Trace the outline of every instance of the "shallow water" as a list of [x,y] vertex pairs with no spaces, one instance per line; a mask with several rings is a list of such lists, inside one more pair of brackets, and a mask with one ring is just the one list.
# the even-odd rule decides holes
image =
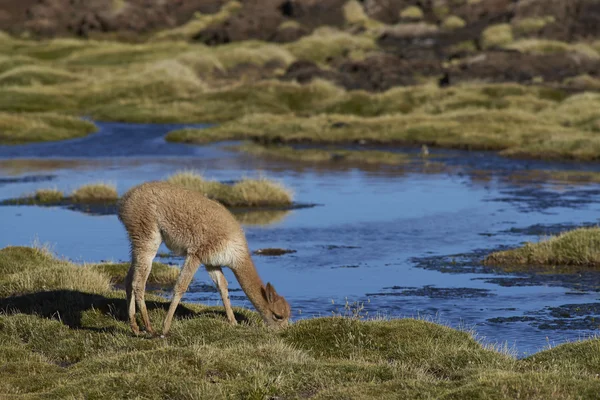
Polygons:
[[[280,257],[254,256],[258,268],[265,281],[270,281],[292,304],[295,319],[344,312],[345,301],[364,303],[363,313],[390,317],[419,316],[458,327],[473,328],[486,343],[506,343],[523,356],[548,346],[593,335],[599,327],[592,318],[599,316],[600,273],[586,272],[576,275],[506,274],[480,265],[481,257],[493,249],[538,239],[540,235],[598,222],[600,185],[556,185],[526,178],[515,179],[515,173],[529,169],[600,170],[598,165],[561,164],[506,159],[490,153],[430,150],[433,160],[444,163],[444,168],[429,168],[426,164],[411,168],[393,167],[364,169],[335,166],[310,166],[256,159],[226,151],[221,144],[201,147],[166,143],[163,136],[176,125],[144,125],[100,123],[100,132],[85,138],[58,143],[0,147],[0,200],[16,197],[42,187],[56,187],[68,192],[82,184],[98,180],[115,182],[121,193],[139,182],[162,178],[184,168],[198,169],[210,178],[225,181],[263,174],[281,181],[294,190],[298,202],[320,204],[316,207],[289,211],[270,225],[246,225],[250,250],[276,246],[298,251]],[[115,215],[93,216],[65,209],[28,206],[0,206],[0,245],[28,245],[35,241],[50,244],[57,254],[76,261],[128,260],[128,245],[125,233]],[[216,304],[221,303],[205,271],[200,269],[184,300]],[[241,291],[232,291],[232,300],[235,305],[251,306]],[[232,274],[225,269],[232,290],[240,288]],[[180,264],[181,259],[166,259]]]

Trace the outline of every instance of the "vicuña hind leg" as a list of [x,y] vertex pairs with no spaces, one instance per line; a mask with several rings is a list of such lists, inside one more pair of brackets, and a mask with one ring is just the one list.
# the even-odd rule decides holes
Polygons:
[[163,330],[163,335],[167,335],[170,329],[170,328],[174,314],[184,292],[185,293],[192,279],[200,264],[200,261],[196,256],[188,255],[175,285],[173,297],[168,311],[164,321]]
[[222,271],[221,267],[206,266],[206,268],[210,276],[219,290],[228,319],[230,323],[234,325],[237,324],[234,314],[231,307],[228,291],[228,284],[226,279]]
[[145,291],[147,280],[151,271],[152,266],[152,262],[157,252],[161,242],[160,234],[158,232],[154,235],[142,244],[142,246],[135,246],[132,250],[132,264],[127,277],[126,288],[132,288],[128,290],[128,299],[130,324],[134,333],[139,334],[139,329],[135,320],[135,307],[131,294],[135,298],[135,302],[140,311],[145,329],[149,333],[153,333],[153,331],[149,318],[145,301]]

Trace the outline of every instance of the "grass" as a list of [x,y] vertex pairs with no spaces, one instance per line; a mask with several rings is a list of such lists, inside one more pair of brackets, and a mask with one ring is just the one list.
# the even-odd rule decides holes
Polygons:
[[527,243],[522,247],[516,249],[498,252],[490,254],[484,261],[487,265],[505,264],[541,266],[573,266],[596,267],[600,266],[600,228],[581,228],[551,237],[537,243]]
[[[468,333],[425,321],[412,319],[363,321],[352,317],[317,318],[300,321],[281,331],[270,331],[263,327],[256,313],[235,307],[236,318],[245,322],[235,327],[229,326],[221,307],[207,307],[196,304],[183,304],[178,308],[171,333],[166,339],[148,339],[131,335],[126,319],[124,292],[110,287],[108,276],[93,269],[58,260],[42,250],[10,246],[0,251],[1,310],[6,310],[0,316],[0,362],[2,373],[0,392],[5,396],[25,396],[35,398],[176,398],[189,399],[212,398],[354,398],[377,399],[414,398],[591,398],[595,398],[600,389],[597,374],[600,341],[596,339],[562,345],[521,360],[480,344]],[[4,282],[18,279],[14,275],[43,274],[45,270],[56,270],[61,279],[51,281],[44,289],[42,280],[9,296]],[[157,323],[164,317],[168,303],[166,299],[149,294],[148,305],[151,319]],[[94,286],[82,278],[82,270],[96,277]]]
[[63,192],[59,190],[54,188],[55,189],[40,189],[36,190],[33,197],[36,202],[41,203],[56,203],[61,201],[65,198]]
[[311,35],[305,36],[294,42],[285,45],[285,48],[296,58],[302,60],[308,60],[316,63],[323,64],[338,57],[346,55],[354,59],[363,59],[368,52],[377,48],[374,38],[370,38],[367,36],[359,36],[328,27],[322,27],[315,30]]
[[291,191],[280,184],[265,178],[259,179],[243,179],[232,185],[223,184],[219,182],[204,179],[201,175],[193,171],[183,171],[174,174],[167,179],[168,182],[179,185],[191,190],[197,191],[214,200],[218,201],[228,207],[267,207],[288,206],[292,204],[292,195]]
[[583,43],[570,43],[553,40],[541,39],[521,39],[504,45],[507,48],[517,50],[524,53],[539,54],[549,54],[576,53],[582,55],[590,59],[600,59],[600,53],[593,46]]
[[111,184],[101,182],[97,183],[93,183],[84,185],[75,190],[71,195],[71,199],[75,202],[80,203],[97,203],[116,202],[118,199],[118,193],[115,186]]
[[195,16],[184,25],[157,33],[154,37],[155,40],[191,39],[193,38],[209,27],[224,22],[241,10],[242,4],[237,1],[228,1],[222,6],[220,11],[214,14],[207,14],[207,15],[196,12]]
[[[207,129],[174,131],[168,134],[167,140],[189,143],[204,143],[221,140],[250,139],[263,143],[352,143],[357,142],[420,145],[424,144],[441,147],[474,150],[495,150],[506,156],[553,159],[597,160],[600,149],[600,141],[597,136],[597,119],[588,120],[585,109],[570,115],[560,112],[564,120],[553,114],[547,118],[539,114],[511,109],[482,110],[478,109],[465,109],[437,114],[419,113],[388,115],[364,118],[346,115],[320,115],[309,117],[297,117],[290,115],[257,114]],[[591,111],[589,103],[586,109]]]
[[263,157],[267,157],[286,160],[319,163],[323,162],[328,163],[370,164],[391,165],[403,165],[409,163],[414,159],[404,154],[382,151],[369,150],[317,149],[298,149],[288,146],[263,146],[252,143],[246,143],[242,145],[234,147],[234,150],[253,155]]
[[13,68],[1,74],[0,75],[0,86],[7,86],[48,85],[52,85],[73,82],[81,79],[81,77],[65,70],[46,66],[28,65]]
[[450,15],[444,19],[442,23],[442,27],[448,30],[452,30],[462,28],[466,25],[466,23],[463,19],[459,17],[454,15]]
[[423,19],[424,15],[422,9],[416,6],[409,6],[400,11],[400,18],[404,19],[413,20],[419,20]]
[[527,35],[534,34],[542,30],[547,25],[555,22],[555,18],[552,16],[545,16],[543,17],[533,17],[518,19],[512,23],[514,31],[517,35]]
[[0,112],[0,144],[20,144],[45,141],[54,141],[70,139],[85,136],[96,131],[97,127],[91,122],[82,120],[74,117],[52,113],[29,113],[25,114]]
[[507,24],[499,24],[490,26],[484,30],[481,36],[481,46],[485,49],[504,46],[512,43],[514,39],[511,25]]
[[[148,285],[164,287],[170,289],[175,283],[180,272],[179,268],[157,262],[153,262],[151,271],[147,281]],[[90,268],[109,276],[112,284],[123,285],[128,271],[130,267],[130,263],[104,263],[100,264],[94,264],[87,266]]]

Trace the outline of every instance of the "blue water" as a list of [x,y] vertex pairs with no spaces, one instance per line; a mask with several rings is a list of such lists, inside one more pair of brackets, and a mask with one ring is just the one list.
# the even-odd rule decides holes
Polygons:
[[[265,176],[280,181],[294,190],[296,201],[321,204],[317,207],[290,211],[274,224],[244,226],[251,250],[269,247],[293,248],[296,253],[278,257],[254,257],[261,276],[272,283],[291,303],[295,319],[344,313],[344,301],[363,303],[370,316],[430,318],[455,327],[472,328],[485,343],[506,343],[520,354],[532,353],[546,346],[593,335],[595,329],[538,329],[536,322],[494,323],[487,320],[495,317],[534,316],[538,322],[546,320],[548,307],[597,302],[600,280],[593,277],[576,297],[570,284],[534,284],[530,286],[506,287],[487,281],[497,275],[476,268],[465,272],[419,268],[416,258],[457,254],[518,244],[538,237],[508,231],[512,228],[524,228],[537,224],[597,224],[600,207],[600,185],[579,186],[520,181],[517,186],[507,177],[516,171],[527,169],[597,169],[597,165],[560,164],[509,160],[490,153],[473,153],[430,151],[449,167],[436,173],[392,167],[379,169],[337,168],[262,160],[226,151],[222,145],[193,146],[164,142],[166,132],[180,126],[101,123],[99,132],[88,137],[59,143],[18,146],[0,146],[0,199],[14,198],[43,187],[55,187],[68,192],[85,183],[96,181],[114,182],[121,193],[144,180],[162,179],[180,169],[197,169],[213,180],[233,180],[245,176]],[[57,254],[78,262],[127,261],[129,248],[124,230],[115,216],[92,216],[60,208],[0,206],[0,246],[48,243]],[[388,288],[398,286],[420,289],[430,285],[439,288],[485,289],[477,296],[398,295],[402,290]],[[184,299],[220,305],[218,294],[201,290],[212,282],[201,268]],[[240,291],[232,291],[234,305],[251,306]],[[12,178],[46,176],[46,180],[22,182]],[[232,289],[240,288],[229,270],[224,270]],[[181,263],[179,259],[166,260]]]

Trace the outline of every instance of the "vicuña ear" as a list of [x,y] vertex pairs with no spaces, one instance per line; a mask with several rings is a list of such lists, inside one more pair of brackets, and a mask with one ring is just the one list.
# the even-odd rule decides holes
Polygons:
[[265,290],[265,297],[268,302],[271,303],[275,302],[276,298],[277,298],[277,294],[273,286],[269,283],[267,283]]

